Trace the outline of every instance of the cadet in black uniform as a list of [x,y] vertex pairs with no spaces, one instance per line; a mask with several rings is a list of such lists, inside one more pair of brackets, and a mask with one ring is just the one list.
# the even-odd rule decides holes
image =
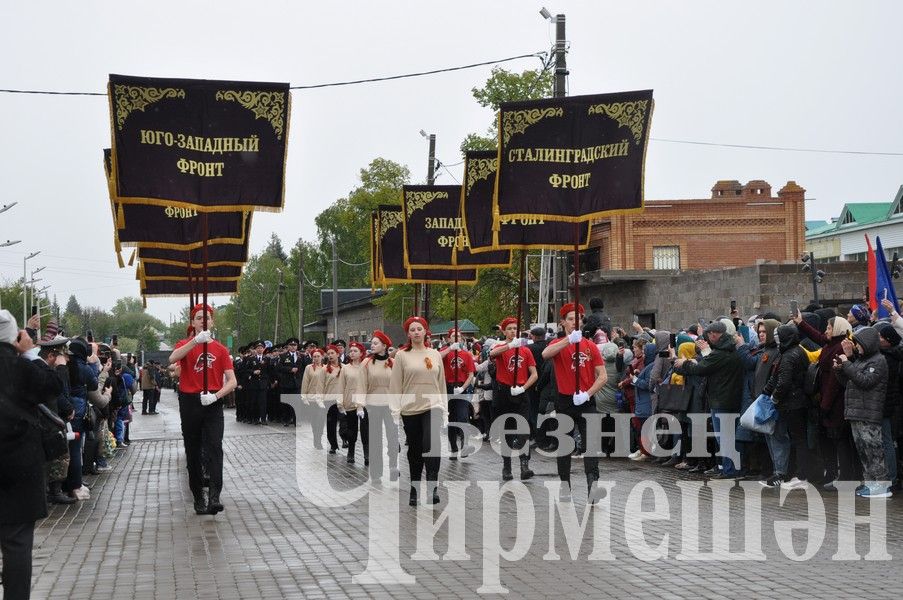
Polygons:
[[249,407],[250,411],[248,415],[252,423],[260,425],[266,423],[267,415],[267,392],[270,386],[269,364],[264,354],[265,346],[261,339],[253,343],[254,353],[246,360],[248,381],[247,385],[250,400]]
[[[281,394],[287,394],[296,395],[300,393],[303,374],[304,370],[308,363],[305,359],[305,354],[299,351],[299,338],[291,337],[286,340],[285,345],[286,350],[279,360],[277,369]],[[291,405],[282,402],[280,407],[283,421],[286,427],[296,425],[296,415]]]

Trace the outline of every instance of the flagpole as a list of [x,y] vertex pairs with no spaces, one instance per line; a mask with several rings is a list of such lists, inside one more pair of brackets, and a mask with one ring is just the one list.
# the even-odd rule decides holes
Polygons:
[[[578,331],[582,331],[582,327],[580,321],[580,291],[579,287],[580,267],[579,256],[580,234],[580,223],[575,221],[574,228],[575,237],[574,248],[574,292],[575,304],[574,308],[575,316],[575,327]],[[580,351],[580,341],[575,344],[574,360],[575,366],[575,393],[580,393],[579,384],[579,371],[580,363],[579,359]]]
[[[459,292],[458,271],[455,269],[454,290],[454,337],[451,343],[457,343],[457,339],[460,337],[459,332],[459,316],[458,312],[459,296]],[[458,362],[459,356],[459,352],[456,348],[454,356],[454,362],[455,383],[457,383],[459,378],[459,367]]]
[[[208,314],[207,310],[208,302],[208,276],[207,272],[208,268],[208,212],[202,213],[203,241],[203,305],[202,309],[203,315],[203,329],[207,331],[208,325]],[[208,347],[208,343],[204,341],[202,352],[203,378],[203,391],[205,394],[209,392],[208,385],[208,362],[207,357]]]
[[[517,324],[517,337],[520,338],[522,312],[523,310],[523,302],[525,275],[526,251],[521,249],[520,254],[520,270],[518,288],[518,297],[516,318]],[[514,358],[514,384],[516,387],[518,383],[520,364],[520,349],[516,348]]]

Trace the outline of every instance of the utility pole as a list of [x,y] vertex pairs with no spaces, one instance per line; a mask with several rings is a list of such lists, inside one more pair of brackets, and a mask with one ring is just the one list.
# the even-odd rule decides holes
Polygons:
[[304,270],[303,272],[304,261],[303,250],[299,249],[299,268],[298,279],[299,283],[298,304],[298,319],[299,327],[298,338],[303,344],[304,338],[304,325],[303,316],[304,294]]
[[[561,98],[566,96],[566,84],[568,72],[566,64],[566,42],[565,29],[566,19],[564,14],[557,14],[554,21],[556,28],[556,39],[554,48],[555,58],[555,65],[553,97]],[[552,275],[553,321],[557,319],[557,315],[566,298],[567,282],[567,251],[550,252],[552,266]],[[542,320],[546,319],[548,315],[544,314]],[[564,291],[565,299],[561,298]]]
[[284,285],[283,283],[284,279],[284,273],[282,269],[279,269],[280,278],[277,289],[276,304],[276,311],[273,341],[274,345],[278,345],[279,335],[279,323],[280,311],[281,297],[283,293]]
[[332,341],[338,340],[338,299],[337,278],[338,280],[337,267],[338,262],[335,236],[332,236],[332,310],[333,332]]
[[[430,133],[428,137],[429,143],[428,165],[427,178],[427,184],[431,186],[435,184],[435,173],[436,161],[435,157],[436,135]],[[423,286],[423,315],[429,322],[430,316],[430,285],[426,282]]]

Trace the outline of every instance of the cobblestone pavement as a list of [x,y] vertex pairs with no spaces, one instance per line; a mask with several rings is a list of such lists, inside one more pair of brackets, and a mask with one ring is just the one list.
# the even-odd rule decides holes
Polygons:
[[[527,483],[520,516],[512,494],[502,496],[498,509],[483,517],[483,492],[477,481],[499,482],[500,458],[486,448],[456,464],[443,459],[440,479],[473,482],[461,495],[443,489],[436,515],[451,503],[464,503],[463,520],[450,528],[465,544],[467,559],[454,552],[444,560],[412,560],[429,557],[429,540],[416,530],[432,523],[429,507],[408,508],[406,466],[403,456],[401,492],[384,488],[378,492],[400,504],[400,566],[417,581],[411,585],[361,585],[351,580],[368,566],[368,500],[344,504],[339,494],[322,485],[318,504],[301,495],[296,478],[295,440],[299,437],[301,476],[315,459],[330,461],[330,482],[340,490],[365,482],[363,460],[349,466],[342,457],[312,450],[310,427],[252,426],[235,423],[233,411],[226,411],[224,514],[198,517],[191,508],[175,395],[165,391],[158,416],[135,416],[129,448],[117,452],[113,471],[89,479],[93,499],[67,507],[55,506],[36,529],[33,598],[143,599],[148,598],[403,598],[476,597],[485,570],[498,565],[501,583],[513,597],[685,598],[898,597],[903,575],[903,496],[870,503],[887,509],[887,561],[831,561],[838,548],[838,497],[824,495],[824,541],[811,558],[799,562],[785,558],[775,533],[775,522],[806,518],[807,498],[801,490],[789,493],[781,507],[778,493],[750,483],[750,489],[761,496],[761,511],[742,511],[743,489],[730,490],[730,528],[718,527],[715,536],[730,540],[730,550],[738,552],[744,547],[744,515],[757,517],[750,531],[759,533],[764,560],[679,560],[685,540],[680,483],[703,481],[670,469],[613,458],[601,462],[602,479],[616,483],[589,525],[573,561],[559,521],[553,529],[558,560],[550,560],[549,492],[543,484],[557,481],[553,459],[533,460],[537,477]],[[657,502],[664,518],[638,523],[626,508],[638,483],[657,481],[665,493]],[[490,557],[482,538],[497,526],[502,548],[511,549],[527,514],[535,515],[535,530],[520,532],[523,559]],[[704,490],[699,498],[703,523],[699,529],[701,551],[712,549],[711,491]],[[585,492],[580,461],[574,461],[575,513],[582,519]],[[449,550],[449,522],[441,524],[432,546],[440,558]],[[641,533],[651,549],[662,544],[666,558],[644,560],[635,539]],[[861,556],[868,552],[868,527],[858,526],[855,547]],[[594,545],[593,532],[603,513],[610,514],[610,532],[603,528]],[[806,532],[793,533],[795,551],[801,555],[806,549]],[[609,543],[612,560],[589,560],[595,549],[601,557],[605,541]],[[643,510],[653,510],[653,491],[642,497]],[[857,514],[865,514],[871,505],[865,500],[855,500]]]

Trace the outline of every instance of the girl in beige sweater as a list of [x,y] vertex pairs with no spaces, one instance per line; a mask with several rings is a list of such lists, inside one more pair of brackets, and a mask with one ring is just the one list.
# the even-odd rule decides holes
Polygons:
[[323,350],[316,348],[311,353],[312,363],[306,366],[303,374],[301,391],[302,399],[306,406],[307,414],[310,415],[313,438],[314,449],[322,449],[322,439],[324,426],[322,396],[325,383],[325,368],[322,362],[323,358]]
[[327,430],[327,437],[330,447],[329,454],[335,454],[339,448],[336,432],[337,428],[341,429],[342,438],[344,439],[346,426],[344,417],[345,411],[342,405],[343,399],[343,381],[341,374],[343,366],[339,361],[340,351],[337,346],[330,344],[326,350],[327,362],[325,368],[323,391],[324,398],[329,407],[326,420]]
[[393,345],[391,340],[383,331],[375,330],[370,344],[371,354],[363,362],[364,386],[366,393],[366,409],[371,453],[370,476],[373,483],[378,485],[383,475],[383,431],[385,431],[389,458],[389,473],[391,480],[396,481],[399,474],[397,466],[399,447],[397,421],[399,413],[398,405],[390,400],[394,397],[389,394],[390,382],[394,360],[388,356],[388,348]]
[[407,454],[410,468],[411,486],[409,504],[413,506],[417,504],[419,483],[425,468],[428,484],[433,488],[429,502],[434,504],[439,502],[437,482],[440,465],[441,439],[439,432],[447,410],[446,388],[442,360],[439,352],[425,345],[428,323],[423,317],[410,317],[403,325],[410,341],[404,349],[397,352],[390,382],[390,393],[399,398],[401,415],[405,430],[408,446]]
[[348,446],[347,462],[351,464],[355,463],[355,448],[360,428],[365,465],[369,466],[369,450],[368,446],[369,438],[367,414],[365,406],[365,379],[362,362],[366,349],[358,342],[351,342],[348,346],[347,353],[350,362],[342,366],[341,375],[343,391],[342,408],[345,412],[345,418]]

